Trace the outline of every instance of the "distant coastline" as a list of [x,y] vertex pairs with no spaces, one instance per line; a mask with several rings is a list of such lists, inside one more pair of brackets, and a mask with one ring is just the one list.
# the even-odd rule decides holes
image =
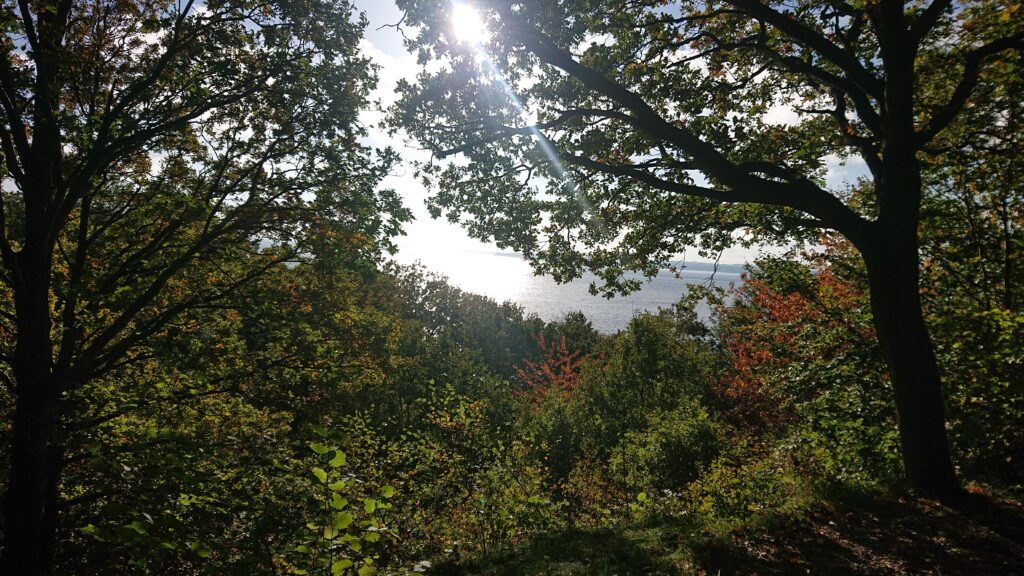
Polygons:
[[[738,283],[746,266],[741,264],[716,264],[712,262],[677,262],[675,272],[663,268],[654,278],[648,279],[634,272],[626,275],[642,282],[640,290],[625,296],[606,298],[590,294],[589,286],[599,278],[587,272],[582,278],[560,285],[548,276],[535,276],[533,270],[519,253],[482,250],[464,250],[443,255],[437,254],[419,262],[428,269],[447,277],[450,283],[466,291],[488,296],[500,302],[509,301],[520,306],[529,314],[535,314],[546,321],[560,320],[569,312],[581,311],[601,333],[614,333],[625,328],[635,315],[673,306],[684,296],[690,285],[711,283],[724,288]],[[697,310],[705,318],[710,315],[710,309]]]
[[[727,263],[719,263],[708,261],[686,261],[680,260],[673,263],[678,268],[696,271],[720,272],[734,274],[740,274],[746,270],[748,264]],[[513,252],[493,250],[461,250],[460,253],[469,253],[501,257],[512,258],[523,260],[522,254],[517,252]]]

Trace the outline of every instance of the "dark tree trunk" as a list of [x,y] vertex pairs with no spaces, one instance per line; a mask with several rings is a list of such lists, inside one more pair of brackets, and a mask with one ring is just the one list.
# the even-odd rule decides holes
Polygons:
[[16,291],[17,339],[13,368],[16,385],[16,393],[8,484],[3,502],[4,530],[4,545],[0,561],[0,573],[23,576],[48,575],[52,573],[58,512],[56,508],[60,478],[62,452],[59,448],[57,410],[61,389],[53,370],[49,292],[50,261],[44,250],[37,250],[38,244],[30,245],[19,255],[25,290]]
[[919,244],[918,229],[922,196],[921,168],[917,158],[920,143],[915,124],[915,95],[917,43],[910,34],[902,2],[881,2],[874,16],[885,73],[884,98],[881,104],[882,142],[880,171],[875,173],[875,191],[879,215],[856,241],[867,267],[874,326],[887,363],[895,398],[905,473],[911,488],[922,495],[948,500],[957,498],[962,492],[952,461],[946,432],[941,380],[935,353],[924,319],[919,289]]
[[19,381],[19,387],[34,388],[33,392],[20,395],[17,402],[13,422],[14,433],[7,491],[4,498],[5,541],[0,570],[3,574],[36,575],[49,574],[55,542],[55,509],[51,509],[51,493],[58,480],[51,477],[58,464],[49,457],[53,451],[51,447],[56,426],[55,409],[57,398],[51,382],[41,379],[26,382],[24,386]]
[[931,340],[924,321],[918,284],[919,266],[916,229],[897,239],[881,230],[871,245],[862,250],[869,276],[870,293],[875,329],[887,362],[895,397],[904,468],[910,487],[920,494],[945,500],[956,499],[962,492],[952,463],[946,431],[940,374]]

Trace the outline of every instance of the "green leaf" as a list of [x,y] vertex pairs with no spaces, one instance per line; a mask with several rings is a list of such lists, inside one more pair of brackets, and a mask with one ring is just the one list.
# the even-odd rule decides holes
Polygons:
[[189,544],[189,549],[201,558],[209,558],[212,552],[212,550],[200,542],[193,542]]
[[322,483],[326,483],[328,476],[327,472],[323,468],[316,467],[312,469],[313,475]]
[[353,562],[347,559],[343,559],[334,562],[331,566],[331,572],[332,576],[338,576],[345,570],[353,566]]
[[125,526],[131,529],[140,534],[145,534],[148,530],[147,526],[139,520],[136,520]]
[[336,510],[340,510],[344,508],[348,505],[348,500],[342,497],[338,493],[332,494],[331,507]]
[[321,455],[326,454],[330,449],[330,447],[324,444],[320,443],[310,443],[309,445],[310,449],[314,451],[316,454]]
[[338,468],[346,463],[346,455],[340,450],[335,450],[335,456],[328,462],[331,467]]
[[374,512],[377,508],[377,501],[373,499],[363,499],[364,505],[364,511],[369,514]]
[[363,566],[358,571],[358,576],[375,576],[379,573],[376,567],[368,566]]
[[334,527],[339,530],[343,530],[351,524],[353,520],[353,515],[348,512],[339,512],[334,514]]
[[391,485],[385,485],[381,490],[381,495],[385,498],[390,498],[394,496],[395,490]]
[[640,492],[637,496],[637,500],[640,502],[644,502],[648,500],[648,496],[646,492]]
[[101,542],[105,540],[99,530],[94,524],[89,524],[79,529],[84,533],[91,536],[95,539]]

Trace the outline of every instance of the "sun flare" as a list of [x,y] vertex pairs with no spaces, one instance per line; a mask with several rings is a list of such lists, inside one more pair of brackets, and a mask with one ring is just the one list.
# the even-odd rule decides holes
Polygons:
[[453,4],[451,25],[459,42],[474,45],[479,44],[487,40],[488,34],[484,22],[480,15],[474,7],[468,4],[457,2]]

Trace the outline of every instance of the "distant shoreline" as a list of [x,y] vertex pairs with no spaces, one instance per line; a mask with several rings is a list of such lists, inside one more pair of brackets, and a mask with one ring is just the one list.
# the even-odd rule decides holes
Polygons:
[[[731,274],[739,274],[745,272],[747,268],[748,264],[726,263],[717,263],[709,261],[680,261],[675,265],[678,270],[689,270],[701,272],[717,272]],[[457,251],[463,253],[470,253],[491,256],[514,258],[524,260],[522,254],[517,252],[508,252],[493,250],[471,249]],[[666,267],[660,270],[667,271],[670,270]]]

